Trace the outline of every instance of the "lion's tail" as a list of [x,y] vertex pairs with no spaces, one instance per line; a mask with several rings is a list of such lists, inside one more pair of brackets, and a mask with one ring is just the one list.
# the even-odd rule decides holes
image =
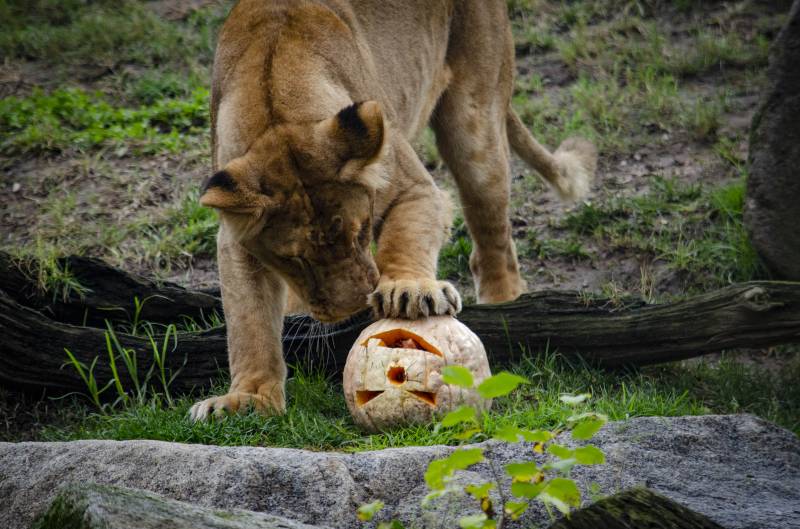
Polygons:
[[509,107],[506,120],[508,138],[512,148],[524,161],[535,169],[559,194],[563,200],[580,200],[588,194],[595,173],[597,162],[597,149],[590,141],[576,137],[566,139],[552,154],[535,139],[515,112]]

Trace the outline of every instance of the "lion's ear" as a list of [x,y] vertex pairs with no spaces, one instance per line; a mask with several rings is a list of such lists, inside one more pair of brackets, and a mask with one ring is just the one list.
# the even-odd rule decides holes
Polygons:
[[367,102],[355,103],[342,109],[331,121],[331,133],[337,136],[338,142],[345,149],[342,158],[349,159],[361,159],[368,163],[378,157],[383,146],[385,134],[383,114],[379,104],[375,101],[365,101]]
[[254,212],[267,206],[269,201],[268,197],[251,189],[248,185],[236,177],[236,173],[227,168],[213,174],[203,185],[199,202],[204,206],[236,213],[249,213]]

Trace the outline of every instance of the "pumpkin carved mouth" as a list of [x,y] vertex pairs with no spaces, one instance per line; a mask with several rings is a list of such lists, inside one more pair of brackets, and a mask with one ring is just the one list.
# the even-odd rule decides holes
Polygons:
[[411,390],[413,391],[409,391],[410,394],[432,407],[436,407],[436,394],[431,392],[415,391]]
[[[357,390],[356,393],[356,404],[360,407],[364,406],[384,392],[384,391]],[[435,407],[437,403],[435,393],[429,392],[411,390],[407,392],[419,400],[424,402],[431,407]]]

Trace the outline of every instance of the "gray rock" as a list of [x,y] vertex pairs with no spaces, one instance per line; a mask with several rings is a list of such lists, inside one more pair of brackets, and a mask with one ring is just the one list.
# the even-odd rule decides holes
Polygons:
[[326,529],[321,526],[312,526],[291,521],[281,517],[241,510],[220,510],[167,499],[161,496],[139,490],[91,484],[87,485],[72,485],[64,488],[55,499],[46,513],[34,522],[34,529],[254,529]]
[[[429,461],[449,455],[453,447],[417,447],[351,454],[313,452],[290,449],[189,445],[151,441],[81,441],[68,443],[0,443],[0,527],[27,527],[35,516],[44,511],[64,484],[94,482],[147,490],[170,498],[219,509],[245,509],[338,529],[361,528],[354,514],[358,506],[378,498],[387,504],[381,515],[401,518],[409,527],[457,527],[451,519],[474,511],[474,506],[465,500],[419,509],[420,500],[428,493],[422,477]],[[588,498],[591,483],[605,495],[639,485],[648,487],[730,529],[800,528],[800,440],[790,432],[750,415],[668,418],[639,418],[607,425],[592,441],[606,452],[606,465],[577,468],[572,474]],[[534,455],[529,446],[486,442],[488,462],[476,466],[460,478],[460,483],[481,483],[490,479],[492,465],[502,473],[502,465],[511,461],[528,460]],[[538,507],[527,513],[520,526],[533,527],[550,522],[546,513]],[[572,443],[566,435],[559,442]]]
[[800,280],[800,198],[800,0],[795,0],[787,24],[777,38],[772,49],[771,63],[768,72],[770,87],[763,103],[753,121],[750,140],[749,171],[745,209],[745,220],[753,245],[770,271],[775,275],[787,279]]

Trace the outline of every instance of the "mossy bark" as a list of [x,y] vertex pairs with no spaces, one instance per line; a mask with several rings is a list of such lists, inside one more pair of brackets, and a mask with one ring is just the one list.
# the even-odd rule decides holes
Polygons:
[[673,501],[650,490],[642,488],[635,488],[601,500],[588,507],[575,512],[567,519],[563,519],[551,525],[549,529],[723,529],[722,527],[706,517],[680,505]]

